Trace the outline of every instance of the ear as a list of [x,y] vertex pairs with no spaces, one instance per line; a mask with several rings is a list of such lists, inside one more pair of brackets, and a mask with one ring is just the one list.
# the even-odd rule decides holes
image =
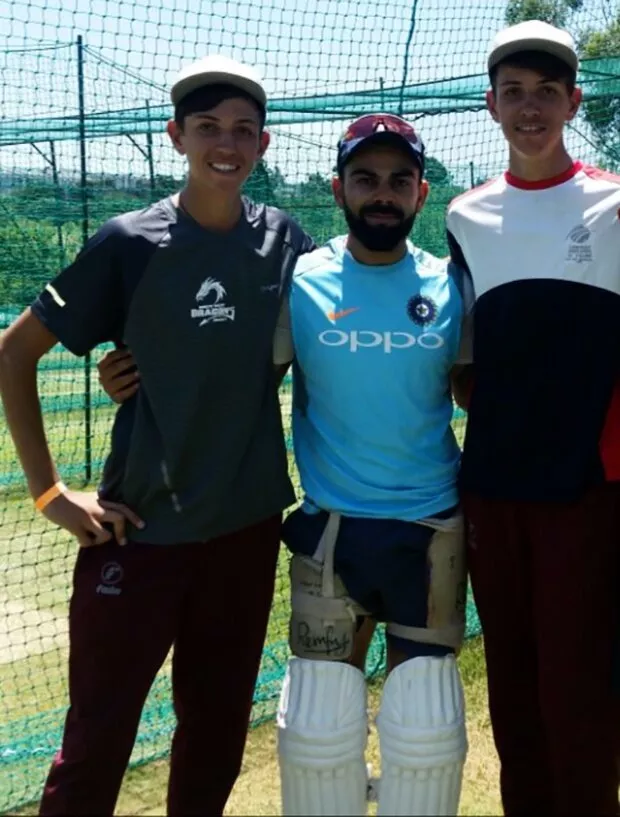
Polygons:
[[332,191],[337,205],[342,208],[344,203],[343,186],[342,180],[339,176],[335,176],[332,180]]
[[425,179],[423,179],[420,184],[419,189],[418,199],[415,210],[416,213],[420,213],[423,208],[429,193],[430,189],[429,182]]
[[260,135],[259,144],[259,148],[258,152],[259,158],[262,158],[268,147],[270,143],[270,134],[267,130],[263,130]]
[[174,119],[168,121],[166,128],[167,133],[176,151],[181,155],[185,155],[185,150],[182,139],[183,133],[182,129]]
[[492,89],[489,89],[486,93],[486,102],[487,108],[491,116],[495,122],[499,122],[499,116],[497,112],[497,107],[496,102],[495,95]]
[[565,121],[569,122],[574,118],[578,111],[581,104],[583,94],[581,88],[575,87],[571,95],[570,100],[570,109]]

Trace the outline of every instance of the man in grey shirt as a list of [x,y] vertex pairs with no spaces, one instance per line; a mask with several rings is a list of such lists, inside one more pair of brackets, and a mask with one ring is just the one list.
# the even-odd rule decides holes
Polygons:
[[[41,803],[41,814],[112,814],[135,738],[142,707],[154,677],[174,645],[172,680],[178,726],[173,739],[168,804],[169,814],[221,814],[240,766],[273,592],[282,510],[293,502],[277,392],[278,376],[273,361],[273,341],[282,301],[297,256],[313,248],[313,242],[284,212],[245,200],[239,190],[270,143],[264,127],[266,95],[254,70],[222,57],[209,57],[183,71],[171,89],[175,115],[167,130],[177,152],[187,157],[189,174],[182,192],[140,211],[113,218],[89,242],[74,262],[53,281],[0,339],[0,384],[7,420],[37,509],[80,541],[70,611],[70,705],[62,745],[50,772]],[[58,342],[79,356],[108,341],[131,348],[141,376],[141,389],[118,409],[102,483],[97,493],[70,492],[62,482],[45,439],[36,382],[38,360]]]

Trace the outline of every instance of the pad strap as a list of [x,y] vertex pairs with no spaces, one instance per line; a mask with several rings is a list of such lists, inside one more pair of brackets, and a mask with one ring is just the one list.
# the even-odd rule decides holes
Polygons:
[[439,629],[419,628],[393,623],[387,623],[386,630],[388,634],[408,640],[418,642],[448,647],[457,650],[461,647],[464,635],[464,626],[456,625],[449,626]]
[[364,614],[361,608],[358,614],[356,610],[357,606],[351,599],[317,597],[302,591],[293,591],[291,594],[291,601],[295,611],[307,615],[315,616],[326,621],[330,621],[342,619],[345,606],[342,601],[346,601],[346,610],[354,622],[357,614],[361,615]]
[[465,558],[464,523],[462,512],[458,512],[446,519],[438,518],[428,518],[417,522],[435,531],[428,549],[428,561],[430,578],[427,620],[425,627],[415,627],[392,622],[387,625],[388,634],[411,641],[448,647],[459,653],[463,643],[465,631],[465,612],[467,577]]
[[340,526],[341,517],[340,513],[330,512],[328,518],[327,522],[317,546],[316,550],[312,558],[323,565],[322,574],[322,594],[324,598],[333,598],[335,594],[334,577],[334,560],[335,548]]

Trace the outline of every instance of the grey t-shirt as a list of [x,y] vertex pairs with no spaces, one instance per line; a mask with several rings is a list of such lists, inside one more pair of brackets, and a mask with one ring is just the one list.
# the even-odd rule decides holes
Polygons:
[[165,544],[201,541],[243,528],[275,514],[295,500],[289,477],[273,361],[273,342],[278,316],[297,256],[314,248],[313,242],[289,216],[279,210],[243,200],[243,216],[232,232],[218,233],[202,227],[167,198],[143,210],[113,218],[88,243],[73,263],[48,285],[31,307],[34,313],[71,352],[81,356],[107,340],[130,347],[141,375],[140,391],[118,409],[100,491],[103,497],[125,502],[147,522],[145,529],[129,531],[133,540]]

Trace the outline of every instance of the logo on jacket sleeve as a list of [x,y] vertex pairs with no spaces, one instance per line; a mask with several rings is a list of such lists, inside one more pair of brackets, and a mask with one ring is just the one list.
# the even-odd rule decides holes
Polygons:
[[195,297],[198,307],[191,310],[191,317],[195,319],[200,319],[199,327],[212,322],[234,321],[235,317],[235,307],[226,305],[224,302],[227,292],[222,283],[213,278],[207,278],[202,284]]

